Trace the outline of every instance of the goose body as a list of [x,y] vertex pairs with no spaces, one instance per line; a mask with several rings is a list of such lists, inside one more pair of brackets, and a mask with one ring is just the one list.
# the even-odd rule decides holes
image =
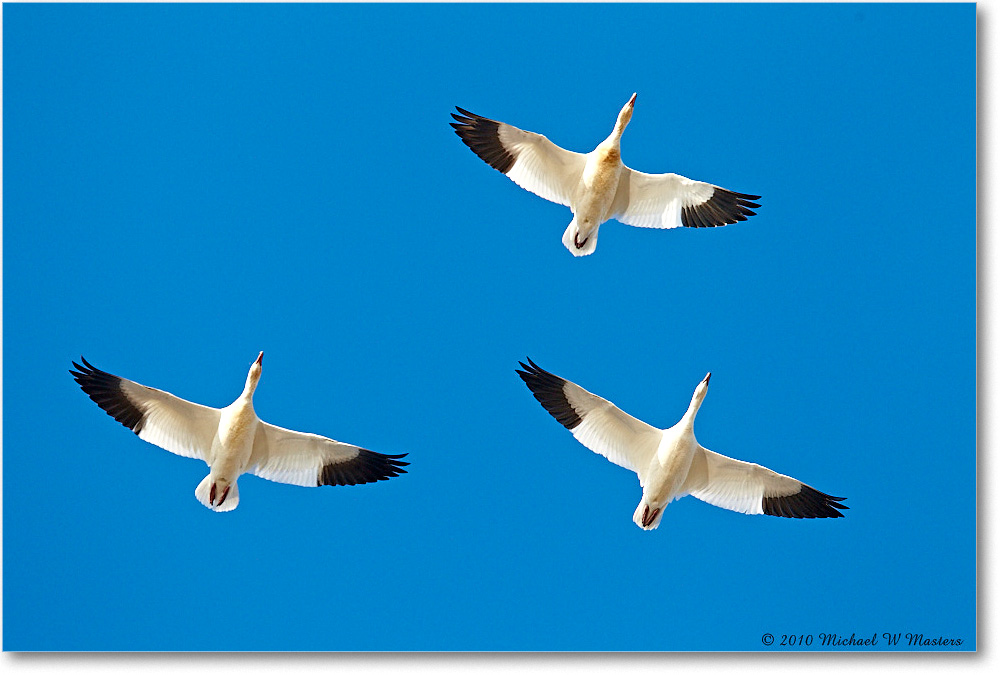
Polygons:
[[643,491],[642,498],[633,515],[633,520],[641,529],[652,530],[659,525],[664,509],[671,501],[689,495],[716,506],[747,514],[762,514],[794,518],[835,518],[844,516],[840,510],[849,508],[839,503],[843,498],[827,495],[795,479],[758,465],[730,458],[702,447],[695,438],[693,427],[696,415],[706,395],[711,372],[698,384],[687,411],[675,425],[666,429],[658,429],[627,414],[610,402],[591,393],[571,382],[542,369],[528,359],[528,364],[520,363],[521,369],[516,371],[545,409],[571,432],[586,447],[615,463],[637,473]]
[[353,485],[385,480],[406,472],[407,461],[399,461],[407,455],[385,455],[316,435],[284,429],[261,421],[253,408],[253,395],[261,376],[263,352],[250,367],[243,393],[231,404],[221,409],[200,405],[97,369],[83,358],[70,372],[83,391],[105,411],[144,440],[178,455],[203,460],[209,467],[209,473],[195,489],[196,498],[213,511],[232,511],[239,503],[238,477],[247,472],[272,481],[304,486]]
[[634,94],[621,110],[612,133],[589,154],[568,151],[549,141],[545,136],[477,115],[459,107],[451,125],[465,144],[482,159],[523,188],[548,200],[570,207],[573,217],[562,238],[563,243],[574,256],[583,256],[595,252],[599,225],[612,218],[637,227],[658,228],[722,226],[745,220],[754,214],[759,196],[733,192],[711,184],[692,180],[676,174],[647,174],[630,169],[621,162],[620,138],[632,116],[636,98]]

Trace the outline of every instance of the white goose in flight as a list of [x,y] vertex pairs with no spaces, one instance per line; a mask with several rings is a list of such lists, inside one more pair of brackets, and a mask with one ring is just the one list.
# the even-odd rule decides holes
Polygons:
[[827,495],[797,480],[758,465],[726,457],[702,447],[695,438],[693,428],[695,417],[706,395],[711,372],[697,386],[687,411],[676,425],[664,430],[653,427],[627,414],[610,402],[587,391],[575,384],[542,369],[528,359],[528,365],[520,363],[522,370],[515,370],[545,409],[571,432],[583,445],[614,463],[637,473],[644,491],[632,521],[645,530],[655,529],[659,524],[665,507],[673,500],[689,495],[719,507],[747,514],[762,514],[794,518],[831,518],[844,517],[840,510],[849,508],[839,503],[844,498]]
[[456,122],[450,123],[464,143],[488,164],[506,175],[521,187],[547,200],[570,207],[574,216],[561,239],[573,256],[583,256],[595,252],[599,225],[612,218],[629,225],[648,228],[717,227],[745,220],[759,207],[759,196],[733,192],[711,184],[692,180],[676,174],[648,174],[630,169],[621,162],[620,138],[632,116],[636,97],[634,93],[619,114],[612,134],[587,155],[558,147],[542,135],[477,115],[456,106],[460,114],[451,113]]
[[144,440],[178,455],[204,460],[211,470],[196,488],[195,495],[202,504],[217,512],[234,510],[239,502],[238,477],[248,472],[269,480],[301,486],[352,485],[385,480],[403,473],[408,462],[400,461],[405,455],[385,455],[317,435],[288,430],[263,422],[255,414],[252,398],[262,372],[263,351],[251,365],[243,393],[229,406],[219,409],[188,402],[173,395],[99,370],[82,358],[83,366],[73,362],[71,373],[84,392],[105,411]]

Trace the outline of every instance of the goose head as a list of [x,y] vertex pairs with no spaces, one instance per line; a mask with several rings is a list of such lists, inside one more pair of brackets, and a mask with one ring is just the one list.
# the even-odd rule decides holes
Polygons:
[[709,372],[701,382],[696,387],[686,416],[692,419],[702,404],[708,391],[708,386],[711,376],[711,372]]
[[619,113],[615,128],[615,133],[619,138],[632,117],[634,109],[634,105],[638,94],[634,92],[632,96]]
[[252,395],[258,383],[262,373],[262,364],[263,352],[261,351],[255,361],[251,364],[246,383],[244,393],[248,395]]

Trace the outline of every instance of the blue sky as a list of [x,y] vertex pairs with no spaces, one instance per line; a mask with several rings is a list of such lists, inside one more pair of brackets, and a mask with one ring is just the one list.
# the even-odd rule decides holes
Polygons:
[[[761,634],[915,632],[959,638],[975,649],[975,8],[971,5],[647,6],[5,5],[4,10],[4,598],[5,650],[761,650]],[[266,354],[255,409],[265,420],[388,453],[410,452],[411,473],[378,485],[307,490],[245,476],[236,512],[212,514],[192,496],[207,468],[139,441],[90,402],[65,371],[80,354],[111,372],[210,406],[232,402],[258,350]],[[634,475],[583,448],[538,405],[513,370],[527,356],[658,427],[675,423],[705,372],[714,376],[695,430],[705,447],[786,473],[848,501],[847,518],[824,522],[742,516],[688,498],[670,505],[658,530],[644,533],[630,521],[641,492]],[[576,260],[559,243],[570,212],[525,192],[471,154],[447,125],[455,105],[541,133],[568,149],[588,151],[605,137],[632,91],[639,97],[621,148],[626,164],[647,172],[674,172],[764,197],[758,217],[724,229],[653,231],[606,223],[595,256]]]

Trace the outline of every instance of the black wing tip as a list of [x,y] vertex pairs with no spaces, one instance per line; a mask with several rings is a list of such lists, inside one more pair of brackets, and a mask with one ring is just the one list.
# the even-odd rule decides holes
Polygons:
[[409,472],[403,467],[409,466],[410,462],[400,461],[410,453],[390,455],[359,448],[359,454],[349,461],[329,464],[323,466],[320,471],[317,482],[317,486],[337,486],[366,484],[390,479]]
[[514,369],[531,388],[532,383],[542,384],[543,382],[550,383],[554,380],[558,380],[560,385],[566,381],[560,377],[540,367],[529,358],[531,357],[526,357],[527,364],[518,360],[520,369]]
[[72,369],[68,371],[86,392],[85,386],[89,386],[94,383],[111,379],[117,380],[117,377],[98,369],[88,362],[85,358],[81,356],[80,360],[82,364],[72,361],[72,365],[75,370]]
[[79,364],[75,361],[70,361],[77,372],[70,370],[69,372],[75,376],[85,376],[98,373],[108,374],[95,367],[86,360],[86,358],[81,355],[80,360],[83,365]]
[[109,415],[126,427],[138,435],[143,428],[144,413],[136,404],[127,397],[121,387],[122,378],[96,368],[81,355],[80,359],[83,365],[73,362],[74,370],[69,371],[84,393]]
[[538,366],[528,357],[526,357],[527,364],[519,360],[518,363],[521,369],[515,369],[515,372],[519,374],[522,378],[535,376],[538,375],[553,375]]
[[566,380],[543,369],[536,364],[528,357],[528,364],[518,361],[523,370],[514,369],[544,409],[566,428],[572,430],[582,422],[582,417],[570,404],[565,393]]
[[[498,122],[474,113],[458,106],[456,106],[457,113],[450,113],[452,118],[460,125],[465,126],[473,126],[479,123],[489,123],[498,124]],[[453,122],[451,126],[457,126]]]
[[765,515],[793,518],[841,518],[845,516],[841,511],[850,508],[838,502],[844,501],[846,497],[835,497],[817,490],[805,484],[801,484],[800,491],[794,494],[778,497],[764,497],[762,504],[763,511]]
[[449,123],[455,132],[468,147],[478,156],[493,168],[505,174],[511,169],[516,160],[515,156],[504,146],[499,137],[500,122],[474,114],[460,107],[456,106],[460,114],[450,113],[456,122]]
[[451,114],[456,120],[474,122],[479,121],[491,123],[495,124],[499,124],[499,122],[495,120],[482,116],[456,105],[455,107],[459,114],[451,113]]
[[81,355],[80,360],[82,364],[72,361],[72,365],[75,370],[69,370],[70,373],[86,392],[86,386],[90,386],[98,382],[115,381],[121,379],[116,376],[110,374],[95,367],[91,364]]
[[760,208],[760,204],[756,203],[762,196],[734,192],[723,188],[715,187],[711,196],[706,200],[698,204],[683,206],[681,212],[681,219],[683,227],[719,227],[744,221],[757,213],[751,209]]
[[[471,112],[460,107],[456,106],[458,113],[451,113],[451,117],[456,121],[449,124],[456,129],[463,127],[474,129],[491,125],[499,125],[499,122],[484,117]],[[460,135],[462,133],[457,131]]]

